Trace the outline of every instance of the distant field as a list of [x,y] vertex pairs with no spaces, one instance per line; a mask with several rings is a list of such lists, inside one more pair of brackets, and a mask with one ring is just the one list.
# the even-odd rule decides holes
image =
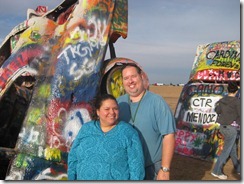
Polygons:
[[158,86],[150,85],[149,90],[157,94],[158,94],[163,97],[170,107],[173,113],[175,112],[175,109],[177,105],[179,96],[180,96],[181,92],[183,88],[183,86],[168,86],[170,85]]

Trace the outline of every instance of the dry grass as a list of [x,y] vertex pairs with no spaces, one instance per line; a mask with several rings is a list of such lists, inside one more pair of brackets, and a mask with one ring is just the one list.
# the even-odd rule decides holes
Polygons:
[[168,104],[170,107],[173,113],[174,113],[176,107],[178,102],[178,99],[180,95],[183,88],[182,86],[158,86],[150,85],[149,90],[153,92],[162,96]]

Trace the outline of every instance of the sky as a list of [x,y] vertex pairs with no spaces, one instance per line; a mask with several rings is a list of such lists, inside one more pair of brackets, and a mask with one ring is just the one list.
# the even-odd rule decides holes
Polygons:
[[[188,81],[198,45],[225,41],[240,40],[241,20],[241,4],[243,0],[151,0],[128,0],[128,35],[126,39],[121,38],[114,44],[117,57],[123,57],[131,59],[140,64],[149,77],[149,82],[152,83],[158,82],[167,84],[171,84],[187,83]],[[46,5],[50,11],[63,1],[61,0],[0,0],[0,44],[11,30],[17,25],[27,19],[27,8],[35,9],[39,5]]]

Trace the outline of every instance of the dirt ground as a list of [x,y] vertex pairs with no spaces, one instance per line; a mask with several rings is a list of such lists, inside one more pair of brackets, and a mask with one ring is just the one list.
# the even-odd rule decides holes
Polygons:
[[[171,167],[171,180],[175,181],[182,180],[209,180],[207,181],[219,180],[211,175],[211,172],[215,163],[211,162],[205,161],[198,159],[185,156],[175,153],[173,159]],[[158,94],[162,96],[168,104],[170,107],[173,113],[174,113],[178,100],[179,97],[183,87],[179,86],[156,86],[150,85],[149,90]],[[231,160],[228,160],[228,161],[224,167],[224,173],[228,176],[228,180],[237,180],[241,181],[241,176],[236,174],[234,171],[233,166]],[[240,150],[240,146],[239,145],[238,150]],[[240,154],[239,152],[239,156],[240,158]]]

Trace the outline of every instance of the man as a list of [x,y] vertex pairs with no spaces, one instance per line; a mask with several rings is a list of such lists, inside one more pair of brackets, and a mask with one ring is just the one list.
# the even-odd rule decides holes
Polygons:
[[127,63],[122,68],[122,75],[123,85],[125,90],[127,94],[120,96],[117,100],[119,104],[120,112],[120,119],[130,123],[138,130],[143,146],[145,161],[146,180],[170,180],[170,167],[174,152],[175,138],[176,126],[174,117],[169,107],[162,97],[147,90],[144,86],[144,77],[141,69],[137,65],[132,63]]
[[[240,174],[241,168],[237,153],[237,146],[236,141],[238,134],[236,126],[237,125],[241,123],[241,103],[240,99],[236,98],[236,95],[238,91],[238,85],[236,81],[230,81],[229,80],[227,89],[228,91],[228,95],[220,99],[216,104],[215,110],[218,115],[217,121],[220,125],[220,132],[224,137],[224,146],[211,173],[213,176],[223,180],[225,180],[229,177],[223,173],[223,168],[227,161],[229,157],[230,157],[234,166],[235,171],[236,169],[237,174]],[[235,121],[235,124],[232,123]]]

